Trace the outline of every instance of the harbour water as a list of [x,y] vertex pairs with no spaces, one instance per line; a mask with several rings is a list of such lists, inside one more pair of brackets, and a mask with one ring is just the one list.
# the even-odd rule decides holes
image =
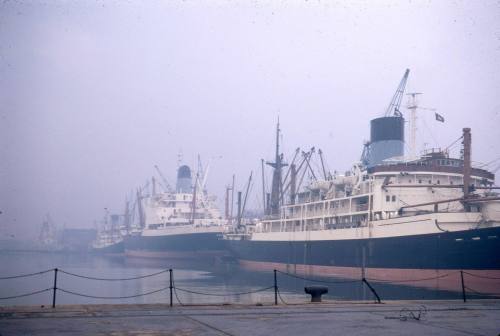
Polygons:
[[[173,269],[174,287],[174,304],[229,304],[233,303],[252,304],[268,304],[274,302],[274,281],[273,272],[251,272],[241,269],[236,263],[219,261],[214,259],[200,260],[174,260],[116,257],[88,254],[74,254],[19,252],[1,252],[0,257],[0,277],[4,278],[17,275],[39,272],[58,268],[57,287],[57,304],[70,304],[169,303],[169,268]],[[313,279],[332,282],[317,282],[278,273],[278,284],[281,304],[306,302],[310,299],[304,292],[304,286],[315,284],[327,286],[330,293],[323,297],[328,300],[373,300],[374,296],[362,281],[350,282],[342,282],[346,279]],[[1,280],[0,298],[10,297],[47,289],[47,291],[38,294],[16,298],[0,300],[0,305],[48,305],[52,303],[54,271],[27,277]],[[421,289],[409,286],[374,283],[373,286],[382,300],[423,299],[427,300],[442,299],[461,299],[461,293]],[[114,281],[89,279],[90,278],[123,279],[142,277],[151,274],[155,275],[138,279]],[[468,298],[482,298],[468,293]],[[148,295],[140,294],[155,292]]]

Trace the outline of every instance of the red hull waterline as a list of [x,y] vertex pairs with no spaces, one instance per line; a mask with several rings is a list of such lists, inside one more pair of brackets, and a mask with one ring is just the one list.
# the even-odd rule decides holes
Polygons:
[[[392,284],[426,288],[434,290],[462,291],[461,270],[413,269],[366,268],[364,269],[364,277],[371,282],[389,283]],[[286,272],[303,276],[332,277],[351,279],[361,279],[363,274],[362,268],[356,267],[345,267],[279,263],[244,260],[239,260],[240,265],[247,270],[258,271],[272,271],[275,269],[282,272]],[[500,296],[500,270],[463,270],[464,284],[468,293],[474,294],[478,293],[495,296]]]

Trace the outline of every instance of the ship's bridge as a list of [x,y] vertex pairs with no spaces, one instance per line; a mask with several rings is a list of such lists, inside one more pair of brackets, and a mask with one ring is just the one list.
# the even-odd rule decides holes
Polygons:
[[[449,158],[447,154],[443,152],[433,152],[422,155],[421,159],[413,161],[379,165],[368,168],[367,171],[370,174],[381,175],[381,173],[414,173],[418,172],[430,174],[444,174],[463,175],[463,168],[464,162],[460,159]],[[481,184],[491,186],[494,182],[495,175],[492,173],[486,170],[478,168],[471,168],[471,176],[477,178]]]

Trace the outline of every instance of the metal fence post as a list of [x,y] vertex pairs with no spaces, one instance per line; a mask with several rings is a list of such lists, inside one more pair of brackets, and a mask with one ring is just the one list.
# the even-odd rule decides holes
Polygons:
[[277,276],[277,271],[278,270],[274,269],[274,300],[275,305],[278,305],[278,293]]
[[173,270],[171,269],[169,269],[170,281],[169,289],[170,291],[170,307],[174,306],[173,305],[173,274]]
[[463,274],[463,270],[460,271],[461,278],[462,294],[463,301],[465,304],[466,300],[466,296],[464,280]]
[[57,284],[57,280],[58,268],[55,268],[54,271],[54,276],[53,289],[53,293],[52,308],[55,308],[56,302],[56,296]]

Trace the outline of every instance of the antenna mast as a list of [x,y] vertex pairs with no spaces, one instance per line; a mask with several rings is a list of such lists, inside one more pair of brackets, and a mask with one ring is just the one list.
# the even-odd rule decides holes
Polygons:
[[409,127],[410,131],[409,148],[409,158],[412,160],[417,158],[416,151],[416,147],[417,147],[416,143],[417,123],[417,116],[416,111],[418,107],[418,96],[422,94],[418,92],[414,92],[412,93],[408,93],[409,99],[407,106],[407,109],[410,110],[410,114]]

